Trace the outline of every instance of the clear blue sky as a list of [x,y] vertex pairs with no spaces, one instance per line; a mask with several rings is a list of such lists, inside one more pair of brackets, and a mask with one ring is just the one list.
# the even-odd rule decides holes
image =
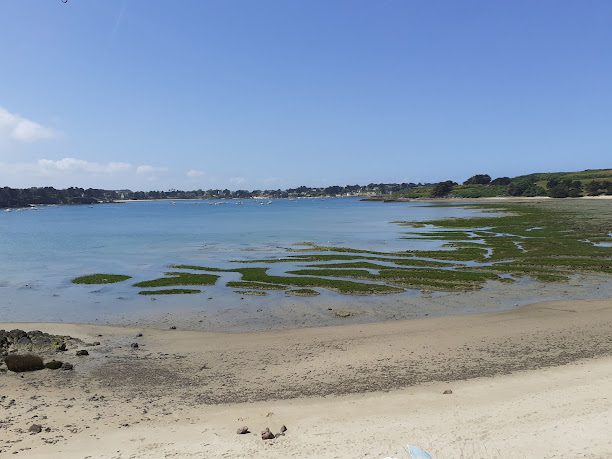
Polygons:
[[235,189],[380,182],[462,180],[472,174],[511,175],[539,171],[612,167],[612,0],[439,1],[433,0],[270,1],[74,0],[3,0],[0,6],[0,186],[46,185],[146,189],[229,187]]

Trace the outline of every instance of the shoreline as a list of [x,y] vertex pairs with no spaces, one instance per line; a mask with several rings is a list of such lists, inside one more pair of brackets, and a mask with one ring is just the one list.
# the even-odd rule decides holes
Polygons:
[[61,206],[89,206],[105,204],[119,204],[141,202],[186,201],[204,201],[225,200],[229,201],[236,200],[291,200],[314,199],[358,199],[364,202],[493,202],[497,201],[504,202],[540,202],[574,200],[608,200],[612,199],[612,195],[584,196],[577,197],[555,198],[548,196],[536,196],[532,197],[518,196],[502,196],[471,198],[462,198],[458,197],[448,198],[411,198],[380,196],[355,195],[353,196],[307,196],[280,198],[270,197],[221,198],[167,198],[145,199],[118,199],[106,202],[65,204],[60,203],[48,204],[30,204],[20,207],[0,207],[1,211],[14,211],[26,209],[32,209]]
[[[579,400],[587,395],[598,425],[593,443],[579,446],[596,452],[610,446],[605,433],[611,403],[604,393],[612,387],[612,299],[537,303],[509,311],[411,320],[235,334],[131,327],[69,324],[0,324],[0,328],[37,328],[47,332],[100,341],[100,345],[88,347],[89,357],[74,357],[75,347],[58,357],[75,364],[74,371],[42,371],[24,374],[0,373],[7,416],[0,447],[5,453],[20,450],[20,457],[70,457],[69,452],[85,446],[92,457],[109,457],[109,446],[138,458],[173,454],[177,457],[219,456],[242,457],[359,457],[365,450],[383,457],[398,451],[377,449],[379,435],[389,448],[415,441],[442,457],[448,457],[457,441],[437,416],[447,416],[453,432],[465,439],[467,421],[479,419],[484,440],[475,434],[464,447],[496,447],[503,458],[504,446],[519,447],[525,439],[501,435],[507,422],[490,410],[513,405],[508,390],[522,402],[513,419],[531,418],[553,440],[568,444],[551,425],[562,406],[571,422],[585,409]],[[548,411],[544,425],[540,423],[543,414],[531,405],[535,397],[551,403],[551,384],[565,402]],[[277,430],[284,423],[290,429],[285,437],[265,443],[256,435],[267,426]],[[33,437],[26,431],[35,418],[51,430]],[[234,430],[246,423],[255,435],[238,436]],[[585,391],[576,391],[572,380],[597,386]],[[427,438],[419,423],[435,428],[436,436]],[[463,403],[462,413],[480,413],[462,420],[457,408]],[[583,368],[600,375],[591,380]],[[450,396],[440,393],[447,388],[454,390]],[[542,447],[526,441],[531,446],[541,453]],[[131,342],[138,342],[139,349],[131,349]],[[560,374],[558,382],[547,374]],[[472,393],[469,399],[461,398],[463,393]],[[546,457],[535,453],[522,457]],[[163,434],[170,424],[174,430]],[[351,413],[349,420],[340,413]]]

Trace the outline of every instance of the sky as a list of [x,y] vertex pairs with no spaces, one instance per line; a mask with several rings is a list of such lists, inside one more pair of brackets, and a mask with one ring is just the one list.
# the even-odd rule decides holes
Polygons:
[[612,167],[612,2],[608,0],[571,1],[561,0],[447,0],[180,0],[1,0],[0,15],[0,186],[75,186],[139,190],[228,188],[233,189],[275,189],[301,185],[318,186],[391,182],[430,182],[449,179],[461,181],[478,172],[502,177],[534,172]]

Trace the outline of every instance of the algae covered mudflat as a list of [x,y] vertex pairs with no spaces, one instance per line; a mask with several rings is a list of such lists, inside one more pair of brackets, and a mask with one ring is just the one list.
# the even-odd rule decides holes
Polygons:
[[110,284],[115,283],[122,282],[131,278],[131,276],[114,274],[92,274],[90,275],[86,275],[75,278],[71,281],[75,284]]
[[[599,242],[610,240],[609,232],[612,220],[608,207],[582,201],[573,206],[561,203],[505,203],[464,205],[482,211],[478,216],[430,220],[418,223],[396,221],[391,224],[409,227],[400,238],[408,240],[427,240],[440,242],[438,250],[411,250],[388,252],[338,246],[323,246],[305,242],[299,247],[289,247],[283,257],[240,261],[234,259],[233,264],[248,264],[242,267],[221,267],[186,264],[171,265],[176,271],[166,273],[167,277],[136,283],[136,287],[195,285],[213,285],[219,277],[216,273],[237,273],[241,279],[227,282],[226,287],[241,289],[240,294],[262,292],[269,290],[286,290],[289,295],[302,296],[317,295],[317,288],[333,290],[343,294],[360,295],[401,293],[406,289],[418,289],[424,291],[462,291],[480,289],[488,282],[511,283],[527,277],[540,282],[565,282],[573,275],[579,273],[611,274],[612,269],[610,248]],[[269,266],[287,266],[282,275],[269,273]],[[265,266],[248,267],[251,263]]]

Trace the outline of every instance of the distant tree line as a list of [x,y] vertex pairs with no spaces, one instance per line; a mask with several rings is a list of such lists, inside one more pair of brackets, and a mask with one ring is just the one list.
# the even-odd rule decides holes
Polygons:
[[309,187],[303,186],[281,190],[242,190],[216,189],[186,191],[173,189],[166,191],[146,191],[87,189],[72,187],[62,190],[51,187],[37,187],[21,189],[5,187],[0,189],[0,208],[12,208],[56,204],[90,204],[114,202],[120,200],[181,199],[224,199],[327,197],[352,196],[408,196],[441,198],[446,197],[519,196],[550,196],[555,198],[576,197],[585,194],[592,196],[607,194],[612,196],[612,180],[594,180],[584,183],[578,180],[552,177],[545,182],[545,187],[539,184],[535,177],[527,176],[514,178],[500,177],[493,179],[487,174],[477,174],[464,181],[462,185],[450,180],[434,183],[371,183],[367,185],[355,185],[320,187]]
[[166,191],[143,191],[88,189],[73,187],[65,189],[56,189],[52,187],[37,187],[22,189],[5,187],[0,189],[0,208],[13,208],[39,205],[62,204],[90,204],[114,202],[120,200],[182,199],[224,199],[273,198],[350,196],[366,196],[394,194],[413,188],[426,185],[411,183],[371,183],[367,185],[357,185],[318,187],[308,187],[304,186],[282,190],[243,190],[215,189],[186,191],[173,189]]

